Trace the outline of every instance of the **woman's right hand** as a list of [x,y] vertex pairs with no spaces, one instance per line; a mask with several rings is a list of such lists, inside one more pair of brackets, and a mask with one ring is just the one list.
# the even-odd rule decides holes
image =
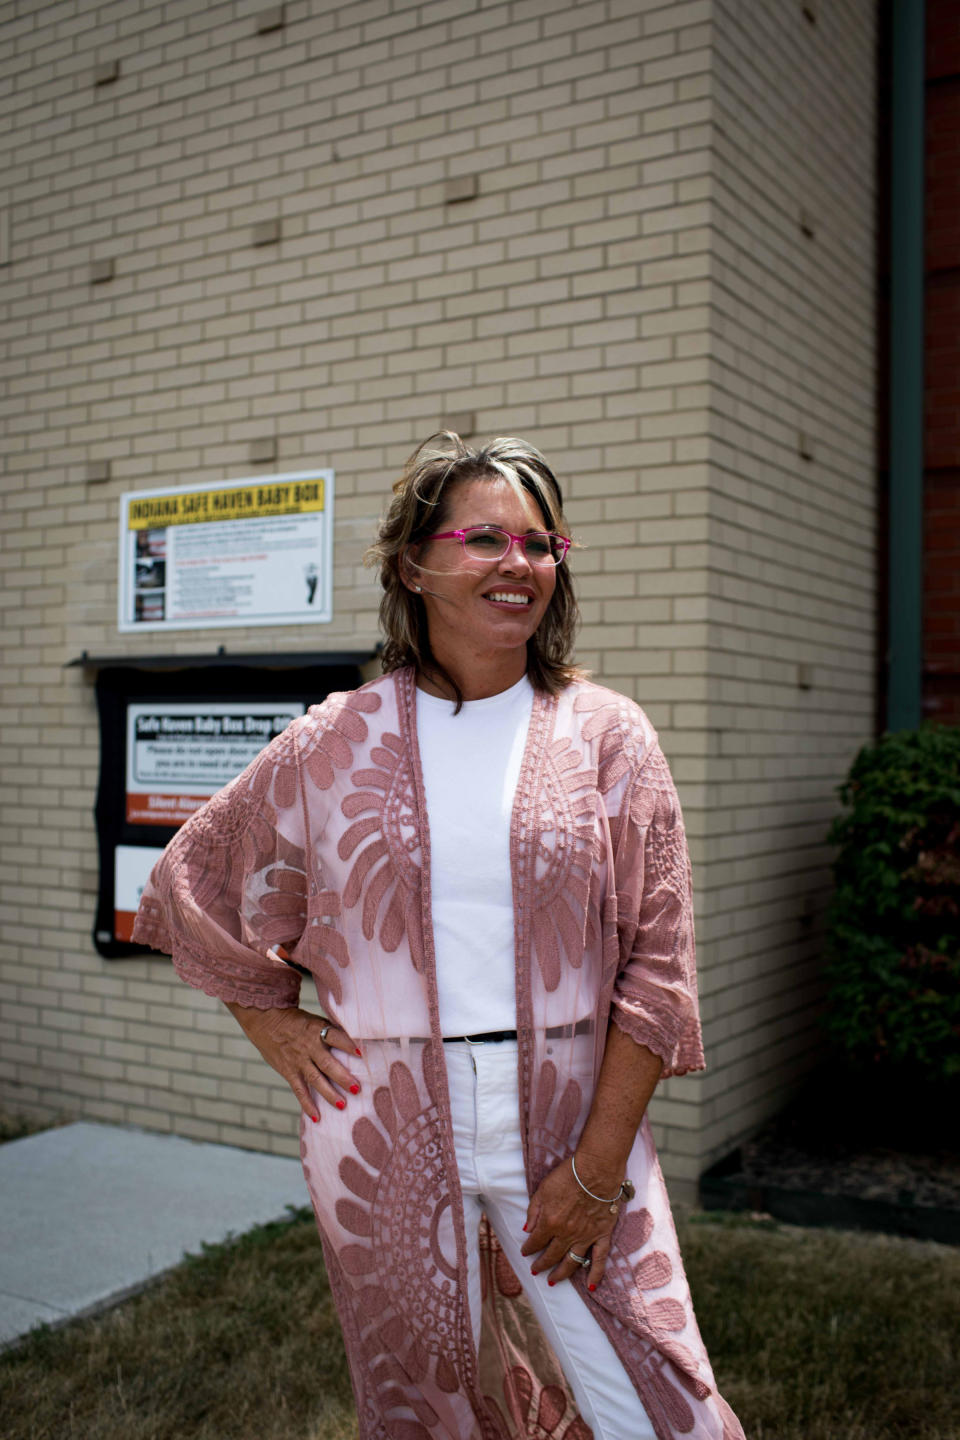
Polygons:
[[[334,1049],[360,1056],[360,1052],[353,1039],[343,1031],[322,1018],[295,1007],[261,1009],[228,1003],[227,1007],[264,1058],[288,1083],[304,1114],[315,1122],[318,1118],[311,1091],[315,1091],[338,1110],[346,1107],[343,1091],[358,1095],[360,1083],[334,1054]],[[324,1027],[328,1027],[325,1041],[321,1036]]]

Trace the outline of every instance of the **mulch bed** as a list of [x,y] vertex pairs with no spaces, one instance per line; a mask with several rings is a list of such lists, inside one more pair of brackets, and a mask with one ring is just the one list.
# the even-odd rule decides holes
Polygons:
[[893,1098],[876,1093],[832,1091],[821,1082],[737,1150],[709,1170],[701,1179],[701,1200],[706,1208],[759,1211],[793,1223],[871,1229],[960,1245],[960,1115],[955,1096],[913,1094],[913,1110],[901,1091]]
[[857,1149],[835,1143],[820,1153],[812,1153],[772,1130],[741,1147],[743,1171],[758,1183],[855,1197],[866,1200],[960,1210],[960,1156],[945,1150],[933,1153],[910,1154],[884,1147]]

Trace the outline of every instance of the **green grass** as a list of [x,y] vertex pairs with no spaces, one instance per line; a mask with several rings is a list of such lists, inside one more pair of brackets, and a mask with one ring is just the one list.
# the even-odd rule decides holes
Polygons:
[[160,1282],[103,1315],[55,1328],[41,1327],[0,1358],[0,1432],[5,1440],[234,1440],[353,1440],[356,1424],[340,1333],[325,1275],[314,1221],[309,1211],[300,1211],[288,1222],[273,1223],[187,1259]]
[[694,1217],[681,1228],[681,1242],[699,1320],[723,1394],[740,1417],[749,1440],[960,1440],[960,1249],[887,1236],[752,1223],[739,1216]]
[[[303,1210],[284,1223],[267,1226],[189,1259],[155,1286],[106,1314],[55,1329],[41,1328],[0,1358],[0,1430],[4,1440],[356,1440],[356,1423],[342,1348],[312,1217]],[[886,1237],[786,1227],[736,1216],[691,1216],[678,1225],[700,1322],[722,1390],[743,1421],[748,1440],[960,1440],[956,1403],[960,1325],[960,1250]]]

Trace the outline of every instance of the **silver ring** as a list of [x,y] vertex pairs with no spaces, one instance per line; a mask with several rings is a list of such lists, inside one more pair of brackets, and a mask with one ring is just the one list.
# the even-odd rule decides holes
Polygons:
[[329,1023],[321,1029],[320,1038],[323,1043],[326,1043],[327,1037],[328,1034],[333,1027]]
[[567,1253],[568,1257],[582,1267],[589,1267],[591,1264],[589,1257],[579,1255],[571,1249]]

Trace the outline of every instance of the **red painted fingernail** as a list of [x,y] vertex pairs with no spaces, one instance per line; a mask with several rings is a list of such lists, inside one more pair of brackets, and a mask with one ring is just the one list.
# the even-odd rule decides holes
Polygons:
[[588,1291],[593,1292],[597,1289],[596,1285],[592,1283],[588,1285]]
[[530,1231],[529,1230],[529,1226],[526,1222],[523,1227],[524,1232]]
[[362,1053],[360,1049],[356,1047],[355,1052],[357,1056],[362,1058]]
[[310,1116],[312,1123],[317,1123],[319,1119],[318,1115],[315,1114]]
[[359,1094],[360,1088],[358,1084],[354,1084],[349,1087],[351,1093],[355,1095]]
[[336,1107],[341,1110],[345,1109],[346,1104],[345,1100],[339,1098],[336,1103]]
[[548,1279],[548,1286],[552,1287],[555,1283],[552,1279]]

